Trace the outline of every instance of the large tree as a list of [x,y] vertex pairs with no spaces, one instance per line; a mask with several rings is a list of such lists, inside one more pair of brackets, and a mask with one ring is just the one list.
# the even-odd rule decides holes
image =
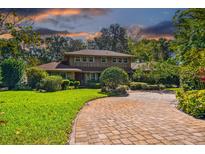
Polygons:
[[94,49],[109,50],[115,51],[118,52],[128,52],[128,40],[126,32],[126,29],[122,27],[118,24],[112,24],[107,28],[102,28],[100,32],[101,32],[101,35],[97,37],[96,37],[92,40],[88,41],[88,48]]
[[174,17],[174,24],[176,28],[175,37],[176,38],[173,44],[173,49],[176,51],[177,59],[180,63],[181,67],[180,72],[180,76],[181,86],[185,89],[189,90],[194,89],[203,89],[205,86],[204,82],[201,82],[199,73],[201,69],[205,67],[205,28],[204,30],[205,24],[205,9],[188,9],[184,10],[178,11]]
[[31,47],[33,48],[40,45],[40,35],[37,33],[33,31],[30,20],[27,19],[23,17],[16,15],[17,14],[13,12],[10,12],[6,13],[0,13],[0,35],[6,35],[10,37],[5,39],[0,39],[0,57],[1,59],[8,58],[20,58],[25,60],[25,61],[29,58],[26,56],[29,52]]
[[43,44],[45,45],[45,53],[47,54],[42,56],[47,60],[45,61],[59,61],[63,59],[63,56],[64,52],[71,52],[79,50],[85,49],[86,47],[85,43],[81,40],[77,39],[75,40],[69,37],[55,36],[52,36],[48,37],[43,40]]
[[144,39],[137,42],[134,41],[130,39],[129,40],[128,44],[130,52],[134,55],[136,60],[140,62],[144,62],[159,61],[165,61],[168,59],[169,59],[173,52],[172,51],[170,48],[170,41],[164,39],[154,40],[148,40]]
[[[185,65],[189,64],[192,60],[192,56],[196,57],[202,55],[203,55],[205,47],[205,28],[204,30],[205,24],[205,9],[201,8],[199,9],[189,9],[178,11],[177,10],[176,14],[173,19],[176,30],[175,35],[175,43],[173,47],[176,52],[180,62]],[[199,57],[195,59],[197,60]]]

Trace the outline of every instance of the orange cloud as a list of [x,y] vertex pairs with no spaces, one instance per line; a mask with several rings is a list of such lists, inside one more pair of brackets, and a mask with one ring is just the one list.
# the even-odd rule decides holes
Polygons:
[[92,40],[96,37],[97,37],[101,36],[101,32],[96,32],[92,33],[86,32],[77,32],[73,33],[61,33],[57,34],[57,35],[69,37],[76,38],[77,37],[81,38],[85,38],[87,40]]
[[33,17],[34,20],[37,21],[41,21],[49,17],[49,16],[53,16],[66,15],[77,15],[81,13],[81,10],[79,9],[50,9],[48,10],[47,10],[44,12],[38,14],[34,16]]
[[32,16],[33,20],[38,21],[42,21],[46,19],[50,16],[58,16],[73,15],[88,14],[86,15],[98,16],[103,15],[110,11],[109,9],[46,9],[45,11],[36,13],[35,15],[31,15],[31,18]]
[[0,37],[0,39],[10,39],[14,37],[10,34],[1,34]]
[[86,40],[94,40],[94,38],[97,38],[101,36],[103,34],[100,32],[96,32],[94,33],[90,33],[86,38]]
[[72,37],[85,37],[89,35],[89,33],[87,32],[77,32],[75,33],[66,33],[64,34],[60,33],[59,35],[63,36]]

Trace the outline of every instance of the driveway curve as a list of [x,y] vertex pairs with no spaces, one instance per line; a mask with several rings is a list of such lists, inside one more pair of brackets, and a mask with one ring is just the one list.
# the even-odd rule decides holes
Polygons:
[[129,96],[125,97],[110,97],[98,99],[90,102],[85,106],[83,107],[75,121],[69,143],[74,144],[142,144],[205,144],[205,121],[203,120],[196,119],[176,109],[177,102],[174,94],[156,91],[154,92],[134,91],[136,92],[130,92]]

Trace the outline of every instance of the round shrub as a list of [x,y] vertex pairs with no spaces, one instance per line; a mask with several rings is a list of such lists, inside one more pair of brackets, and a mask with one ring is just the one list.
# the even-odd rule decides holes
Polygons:
[[80,85],[80,81],[74,81],[73,84],[75,88],[78,88]]
[[115,89],[120,85],[126,85],[128,82],[128,74],[122,69],[118,67],[110,67],[106,69],[101,73],[100,80],[100,82],[109,89]]
[[2,80],[3,84],[9,88],[9,89],[13,89],[17,84],[19,84],[23,76],[25,68],[24,62],[20,60],[16,60],[16,59],[11,58],[9,59],[5,59],[1,64],[1,68]]
[[74,81],[72,80],[70,80],[70,86],[74,86]]
[[40,85],[41,89],[43,89],[49,92],[57,91],[61,90],[61,86],[63,81],[61,76],[49,76],[45,77],[41,82]]
[[41,80],[45,78],[47,76],[48,76],[47,72],[44,72],[46,71],[40,69],[36,67],[32,67],[32,68],[27,69],[26,74],[27,74],[27,78],[28,86],[30,86],[32,88],[37,88],[39,85]]
[[61,84],[63,90],[69,89],[68,88],[70,84],[70,80],[63,80],[62,82],[62,86]]

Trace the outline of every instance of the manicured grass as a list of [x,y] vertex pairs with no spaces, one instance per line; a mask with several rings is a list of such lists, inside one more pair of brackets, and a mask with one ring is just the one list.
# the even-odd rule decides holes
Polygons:
[[93,89],[78,89],[74,90],[70,90],[48,93],[43,93],[32,91],[12,91],[0,92],[0,144],[66,144],[68,140],[69,134],[72,128],[72,122],[76,116],[81,107],[89,100],[96,98],[106,96],[103,94],[99,93],[99,90]]
[[166,90],[177,92],[182,90],[182,88],[166,88]]

